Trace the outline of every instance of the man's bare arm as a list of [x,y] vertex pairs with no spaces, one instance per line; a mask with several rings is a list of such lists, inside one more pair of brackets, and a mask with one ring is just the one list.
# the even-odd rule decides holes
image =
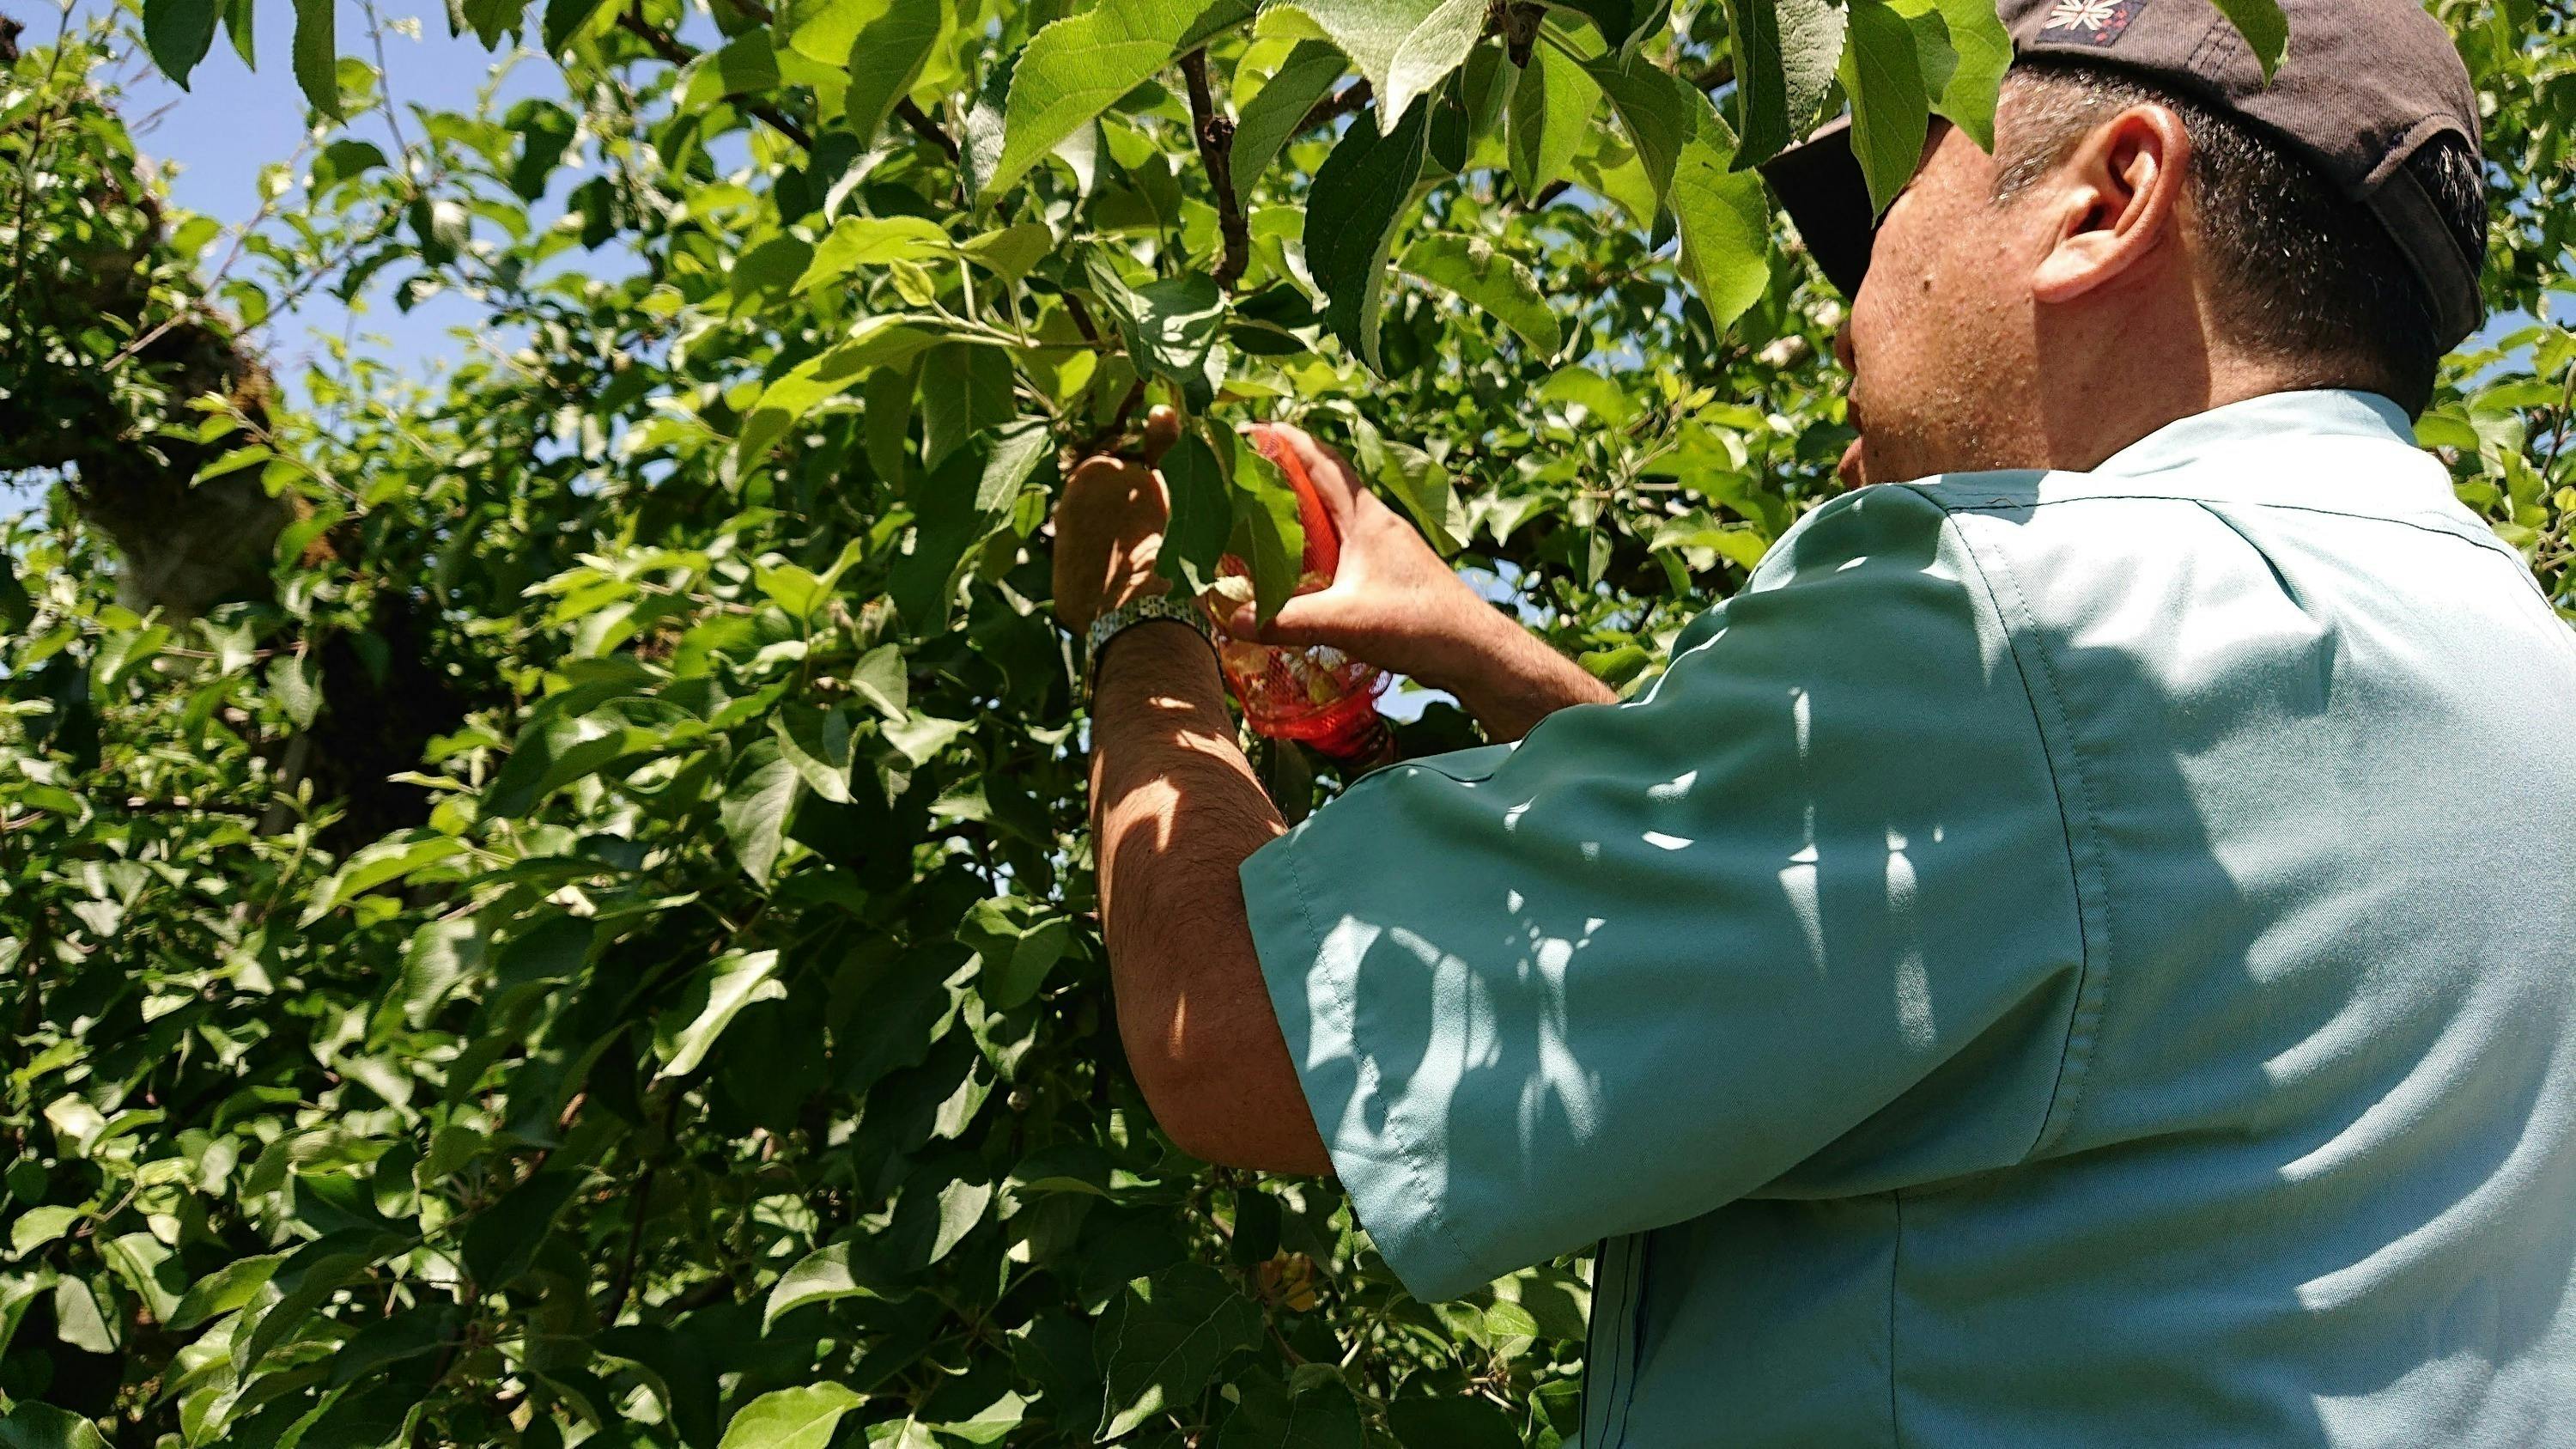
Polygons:
[[1158,623],[1131,627],[1104,652],[1095,692],[1091,794],[1103,933],[1129,1063],[1160,1125],[1183,1149],[1207,1161],[1270,1171],[1324,1173],[1331,1169],[1262,979],[1237,871],[1243,860],[1285,828],[1239,747],[1211,650],[1182,625]]

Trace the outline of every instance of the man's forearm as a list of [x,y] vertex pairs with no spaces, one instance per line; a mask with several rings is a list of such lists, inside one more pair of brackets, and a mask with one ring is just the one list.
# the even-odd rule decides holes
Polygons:
[[1260,974],[1237,870],[1250,854],[1283,832],[1284,823],[1242,754],[1210,649],[1178,624],[1148,624],[1123,632],[1103,654],[1093,709],[1092,803],[1101,914],[1122,1035],[1133,1070],[1165,1131],[1192,1154],[1234,1166],[1321,1173],[1330,1170]]
[[1496,742],[1517,741],[1548,714],[1572,705],[1615,702],[1615,692],[1502,611],[1478,599],[1462,610],[1453,637],[1440,649],[1436,661],[1415,675],[1417,680],[1455,696]]

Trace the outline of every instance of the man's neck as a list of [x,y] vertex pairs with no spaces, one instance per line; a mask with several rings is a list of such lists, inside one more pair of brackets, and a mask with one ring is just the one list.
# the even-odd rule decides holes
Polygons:
[[2118,453],[2171,424],[2227,405],[2288,391],[2360,385],[2316,369],[2298,371],[2273,359],[2249,357],[2203,346],[2195,336],[2188,347],[2141,350],[2112,346],[2088,351],[2091,366],[2063,371],[2042,385],[2048,466],[2065,471],[2091,471]]

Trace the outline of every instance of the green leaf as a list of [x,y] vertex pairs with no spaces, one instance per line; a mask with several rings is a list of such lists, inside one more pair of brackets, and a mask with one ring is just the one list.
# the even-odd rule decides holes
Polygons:
[[1565,174],[1586,138],[1601,101],[1601,91],[1580,62],[1553,45],[1543,44],[1533,50],[1531,60],[1512,95],[1506,118],[1507,155],[1514,186],[1523,198],[1533,198]]
[[986,202],[1019,180],[1041,158],[1171,61],[1216,34],[1250,20],[1254,8],[1250,0],[1105,0],[1093,8],[1048,25],[1031,39],[1013,72],[1004,113],[1004,141],[997,159],[981,176],[977,195]]
[[546,0],[541,26],[544,48],[549,55],[561,55],[570,45],[577,34],[608,5],[609,0]]
[[1378,342],[1387,258],[1399,220],[1409,208],[1427,156],[1428,104],[1417,104],[1386,135],[1358,124],[1351,125],[1317,172],[1310,190],[1304,237],[1308,265],[1318,287],[1326,294],[1326,324],[1352,354],[1382,373]]
[[289,1254],[275,1253],[235,1259],[196,1281],[181,1297],[166,1323],[172,1330],[183,1330],[253,1303],[260,1289],[268,1283]]
[[1022,222],[977,236],[957,245],[956,252],[1009,282],[1019,282],[1056,247],[1054,234],[1043,222]]
[[2001,85],[2014,57],[2014,45],[1990,0],[1937,0],[1955,63],[1934,109],[1969,134],[1989,154],[1994,150],[1994,121]]
[[1349,58],[1371,84],[1382,116],[1400,116],[1461,64],[1483,34],[1488,11],[1486,0],[1286,0],[1278,8],[1300,11]]
[[775,738],[755,742],[745,749],[719,808],[720,820],[738,865],[754,883],[765,886],[770,881],[799,788],[799,772],[782,754]]
[[1928,135],[1929,102],[1915,34],[1906,19],[1884,4],[1861,4],[1851,7],[1849,40],[1838,71],[1853,100],[1852,148],[1862,167],[1875,212],[1882,213],[1915,176]]
[[1664,17],[1668,0],[1545,0],[1550,4],[1590,18],[1613,50],[1624,52]]
[[925,1266],[939,1262],[981,1222],[993,1199],[995,1186],[988,1180],[958,1177],[941,1184],[934,1193],[938,1227],[931,1241]]
[[317,717],[322,703],[318,663],[306,651],[299,651],[274,657],[267,672],[269,691],[291,723],[299,729],[309,729]]
[[316,889],[298,924],[299,929],[311,926],[357,896],[460,855],[467,849],[464,841],[449,835],[431,835],[419,838],[393,838],[363,847]]
[[1397,265],[1407,274],[1448,291],[1473,308],[1487,313],[1519,335],[1541,354],[1554,354],[1562,339],[1559,321],[1532,272],[1518,261],[1498,251],[1483,238],[1454,235],[1434,235],[1421,238],[1409,246]]
[[576,1167],[544,1169],[516,1186],[471,1221],[458,1250],[470,1278],[488,1290],[508,1286],[528,1271],[556,1220],[588,1180],[588,1171]]
[[[259,1315],[255,1326],[236,1331],[232,1358],[236,1373],[244,1376],[272,1350],[289,1341],[320,1307],[382,1257],[407,1245],[405,1239],[375,1227],[355,1227],[333,1232],[302,1247],[287,1257],[272,1282],[282,1295]],[[474,1233],[470,1228],[461,1250],[470,1268],[478,1259]],[[476,1229],[512,1200],[507,1198],[476,1221]],[[513,1238],[513,1242],[533,1252],[534,1234]],[[514,1198],[529,1190],[524,1186],[511,1194]]]
[[219,17],[219,0],[145,0],[143,7],[143,28],[146,47],[158,67],[183,90],[188,89],[189,74],[210,49]]
[[2268,82],[2286,57],[2289,38],[2288,22],[2278,0],[2215,0],[2217,7],[2241,32],[2262,66]]
[[885,124],[897,103],[911,90],[944,33],[950,7],[937,0],[888,0],[880,14],[867,21],[857,32],[845,55],[851,81],[844,97],[846,123],[862,140],[872,138]]
[[1517,1449],[1522,1440],[1511,1418],[1497,1406],[1479,1397],[1401,1397],[1388,1404],[1388,1425],[1399,1442],[1407,1444],[1438,1444],[1455,1449]]
[[735,39],[718,51],[690,63],[677,105],[684,111],[701,111],[733,95],[774,90],[782,80],[769,32],[756,29]]
[[764,1333],[784,1314],[811,1304],[853,1297],[882,1297],[893,1292],[864,1242],[847,1240],[820,1248],[802,1259],[779,1278],[766,1300],[763,1319]]
[[876,369],[906,362],[940,340],[942,333],[926,320],[899,315],[881,315],[863,319],[846,340],[792,368],[789,372],[769,384],[745,415],[737,442],[737,459],[747,463],[763,453],[818,404],[861,385]]
[[[0,554],[0,631],[21,632],[32,622],[35,610],[33,601],[22,583],[14,560]],[[232,665],[227,662],[222,672],[230,673]]]
[[1209,408],[1225,375],[1230,354],[1221,341],[1227,308],[1223,291],[1209,274],[1197,273],[1130,287],[1106,263],[1095,262],[1091,271],[1095,291],[1113,316],[1132,362],[1143,373],[1171,384],[1192,412]]
[[254,30],[254,16],[255,0],[225,0],[223,16],[226,33],[246,68],[256,70],[256,50]]
[[[1846,33],[1845,11],[1825,0],[1728,0],[1736,78],[1735,95],[1741,134],[1734,165],[1741,170],[1771,158],[1812,125],[1831,87]],[[1979,7],[1999,30],[2000,24],[1990,0],[1944,0]]]
[[1014,373],[1009,355],[995,348],[945,342],[923,355],[920,389],[924,466],[935,468],[971,438],[1013,417],[1018,409]]
[[774,979],[780,953],[773,949],[753,952],[730,951],[708,964],[693,982],[681,1006],[656,1018],[653,1049],[664,1064],[656,1077],[666,1079],[685,1076],[698,1069],[713,1046],[744,1007],[758,1001],[784,999],[787,993],[784,983]]
[[292,45],[292,70],[301,89],[314,110],[334,120],[343,119],[338,77],[335,0],[294,0],[296,22]]
[[791,290],[799,293],[843,279],[862,266],[879,266],[898,261],[923,261],[941,258],[951,250],[947,233],[938,223],[919,216],[841,217],[811,253],[811,262],[795,280]]
[[887,588],[900,614],[923,632],[943,626],[974,549],[1007,523],[1008,513],[1021,491],[1054,459],[1052,435],[1042,419],[1021,419],[983,436],[981,448],[956,448],[916,493],[916,529],[910,551],[895,563]]
[[1214,1449],[1362,1449],[1367,1442],[1358,1404],[1343,1385],[1329,1378],[1314,1380],[1292,1395],[1288,1387],[1267,1375],[1249,1374],[1234,1382],[1240,1400],[1217,1438]]
[[998,1442],[1019,1426],[1027,1416],[1030,1401],[1015,1393],[1005,1392],[967,1418],[943,1420],[932,1426],[938,1435],[973,1445],[983,1445]]
[[1761,297],[1769,283],[1769,200],[1756,176],[1732,169],[1733,137],[1711,101],[1694,86],[1636,54],[1623,62],[1593,61],[1589,71],[1610,98],[1650,179],[1675,219],[1683,246],[1682,266],[1717,326],[1725,327]]
[[1304,118],[1346,72],[1343,57],[1334,46],[1320,41],[1301,41],[1241,110],[1232,143],[1231,170],[1238,205],[1249,205],[1256,182],[1298,130]]
[[19,1402],[0,1418],[0,1449],[109,1449],[108,1441],[99,1433],[92,1420],[46,1404],[30,1400]]
[[1032,904],[1015,896],[984,899],[969,909],[958,929],[957,940],[982,956],[981,992],[987,1005],[998,1010],[1010,1010],[1034,998],[1070,943],[1070,925],[1061,915],[1033,914]]
[[916,715],[902,722],[890,722],[882,727],[882,736],[914,766],[926,765],[957,738],[971,730],[972,726],[966,722],[923,715]]
[[468,29],[487,50],[497,48],[502,38],[516,28],[524,16],[527,0],[449,0],[451,34],[461,34]]
[[1190,596],[1201,594],[1215,581],[1218,563],[1233,532],[1234,499],[1221,460],[1197,427],[1185,430],[1158,466],[1169,496],[1170,514],[1157,564],[1158,571]]
[[1186,1411],[1227,1356],[1258,1341],[1264,1319],[1259,1306],[1236,1291],[1221,1272],[1202,1264],[1183,1263],[1128,1288],[1102,1319],[1097,1334],[1104,1373],[1104,1423],[1098,1441],[1114,1440],[1165,1411]]
[[847,680],[854,693],[872,705],[888,720],[902,720],[909,712],[908,668],[900,646],[888,644],[871,650],[857,662]]
[[861,1395],[838,1383],[826,1382],[764,1394],[737,1413],[726,1427],[719,1449],[827,1449],[843,1416],[866,1401]]
[[793,288],[803,290],[809,262],[815,256],[816,248],[793,236],[779,236],[762,243],[739,255],[727,272],[727,290],[733,295],[729,314],[738,318],[784,297]]
[[81,1208],[70,1206],[39,1206],[24,1210],[10,1225],[11,1254],[21,1258],[64,1236],[85,1214]]
[[605,700],[599,708],[575,714],[573,708],[588,701],[569,692],[541,701],[513,744],[510,755],[482,796],[477,817],[484,820],[522,815],[544,797],[605,768],[613,762],[663,746],[670,739],[666,733],[634,722],[624,711],[674,712],[674,706],[651,700]]
[[835,804],[851,804],[850,776],[853,762],[849,717],[845,711],[788,704],[771,716],[771,726],[781,755],[817,795]]

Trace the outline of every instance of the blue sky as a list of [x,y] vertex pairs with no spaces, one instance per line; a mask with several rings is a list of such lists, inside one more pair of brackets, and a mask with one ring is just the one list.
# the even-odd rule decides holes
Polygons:
[[[176,203],[235,227],[258,212],[261,167],[292,157],[305,137],[306,111],[291,74],[292,11],[282,0],[259,0],[256,25],[258,68],[252,72],[221,35],[183,92],[139,54],[113,72],[125,91],[120,107],[144,155],[179,167],[170,189]],[[441,296],[407,314],[394,309],[381,285],[351,310],[320,286],[307,293],[292,313],[272,321],[258,340],[275,373],[292,386],[321,337],[351,336],[353,345],[418,377],[459,356],[465,344],[451,333],[476,321],[477,309],[462,297]],[[389,91],[406,106],[471,112],[479,89],[511,54],[487,52],[472,36],[451,38],[443,4],[392,0],[378,5]],[[503,100],[559,92],[560,76],[543,56],[522,56],[503,81]],[[363,4],[342,0],[337,19],[341,53],[373,59],[372,23]],[[32,42],[49,42],[55,14],[12,2]],[[382,115],[354,121],[350,132],[395,152]],[[110,0],[73,0],[74,25],[112,12]],[[400,33],[404,20],[417,20],[417,41]],[[220,257],[230,240],[216,242],[209,257]]]

